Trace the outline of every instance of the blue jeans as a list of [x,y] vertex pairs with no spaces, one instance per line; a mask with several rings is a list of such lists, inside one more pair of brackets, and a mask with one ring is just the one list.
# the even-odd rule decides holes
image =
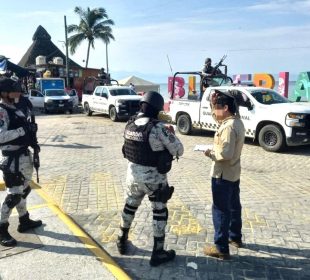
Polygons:
[[236,241],[241,241],[242,236],[241,231],[242,225],[241,214],[240,191],[240,180],[233,182],[221,179],[222,178],[212,178],[212,194],[213,198],[212,213],[214,227],[215,231],[214,238],[214,242],[218,250],[223,253],[229,253],[229,239]]

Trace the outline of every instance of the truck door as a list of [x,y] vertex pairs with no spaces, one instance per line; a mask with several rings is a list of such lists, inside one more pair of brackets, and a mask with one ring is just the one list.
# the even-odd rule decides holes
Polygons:
[[102,87],[97,87],[95,90],[93,97],[93,99],[92,106],[94,111],[101,112],[99,104],[100,104],[101,95],[102,91]]
[[100,103],[100,107],[103,113],[108,114],[109,110],[109,105],[108,101],[109,95],[108,90],[105,88],[103,88],[101,95]]
[[29,97],[30,102],[32,103],[33,107],[40,108],[44,108],[44,97],[42,93],[37,90],[30,90]]
[[212,116],[211,111],[210,98],[210,92],[211,94],[212,90],[211,88],[207,88],[204,93],[201,100],[200,113],[200,123],[202,127],[203,128],[209,130],[215,131],[217,127],[217,125],[215,121]]

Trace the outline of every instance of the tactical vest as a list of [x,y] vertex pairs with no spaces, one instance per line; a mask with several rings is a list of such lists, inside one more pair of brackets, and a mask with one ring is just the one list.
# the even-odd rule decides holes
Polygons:
[[149,135],[152,129],[159,121],[152,119],[146,124],[142,126],[137,126],[135,123],[136,117],[132,117],[128,122],[125,129],[124,135],[125,141],[122,149],[124,157],[128,159],[131,162],[145,166],[157,167],[158,157],[159,152],[154,152],[151,148],[149,141]]
[[[8,114],[9,118],[9,125],[7,130],[14,130],[21,127],[25,126],[27,124],[27,120],[26,117],[18,116],[16,113],[17,109],[10,108],[4,105],[5,104],[0,104],[0,107],[6,110]],[[3,143],[0,144],[1,146],[8,145],[13,145],[28,146],[29,143],[26,144],[24,139],[20,137],[17,137],[19,138]]]

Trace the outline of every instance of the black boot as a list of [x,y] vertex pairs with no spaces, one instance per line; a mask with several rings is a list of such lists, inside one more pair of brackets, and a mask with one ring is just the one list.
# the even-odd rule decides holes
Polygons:
[[18,226],[17,231],[21,233],[25,232],[30,229],[37,228],[35,227],[40,227],[42,225],[42,221],[41,220],[35,221],[30,219],[29,216],[29,212],[28,212],[23,216],[19,217],[19,220],[20,224]]
[[154,246],[152,254],[150,261],[150,265],[153,266],[157,266],[161,264],[165,263],[174,259],[176,255],[175,251],[173,250],[165,250],[163,249],[165,237],[157,238],[159,237],[154,237]]
[[8,222],[6,223],[0,224],[0,243],[2,246],[11,247],[16,246],[17,243],[15,239],[10,235],[8,231],[9,224]]
[[127,250],[127,242],[128,238],[129,228],[123,228],[121,227],[122,234],[120,237],[119,235],[116,243],[119,253],[122,255],[126,254]]

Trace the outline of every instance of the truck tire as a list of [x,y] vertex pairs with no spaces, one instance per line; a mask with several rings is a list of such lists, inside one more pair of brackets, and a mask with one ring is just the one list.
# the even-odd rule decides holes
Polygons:
[[87,116],[91,116],[93,112],[94,111],[91,111],[88,103],[86,103],[88,102],[84,103],[84,111]]
[[112,106],[109,111],[109,115],[110,119],[114,122],[118,121],[118,117],[116,109],[114,106]]
[[186,135],[190,134],[192,129],[191,119],[190,119],[189,115],[185,114],[183,114],[179,116],[177,120],[177,126],[178,130],[181,134]]
[[270,124],[263,127],[262,128],[259,132],[258,140],[260,145],[264,150],[272,152],[278,152],[284,149],[285,145],[285,136],[281,129],[278,125]]

